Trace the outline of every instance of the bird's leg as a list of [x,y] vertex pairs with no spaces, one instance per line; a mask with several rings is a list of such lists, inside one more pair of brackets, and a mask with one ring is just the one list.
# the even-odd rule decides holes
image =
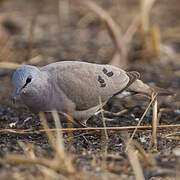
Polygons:
[[112,118],[108,118],[104,117],[104,120],[108,122],[112,122],[116,120]]
[[66,117],[68,121],[72,122],[72,123],[77,125],[81,127],[87,127],[85,124],[85,123],[78,121],[77,121],[71,117],[71,116],[66,113],[62,112],[58,112],[61,114]]
[[75,123],[81,127],[87,128],[89,126],[86,126],[86,120],[84,124],[84,122],[74,120]]
[[[104,112],[104,116],[114,117],[118,117],[127,112],[128,112],[128,109],[125,109],[119,112],[114,113],[114,112],[107,111],[103,109],[98,111],[94,114],[96,115],[100,114],[102,110]],[[105,119],[105,120],[110,121],[112,121],[112,119],[106,118]]]
[[[111,113],[112,112],[106,111],[103,109],[98,111],[94,114],[96,116],[102,113],[103,110],[104,115]],[[113,119],[109,118],[103,117],[105,121],[113,121]]]
[[103,109],[99,110],[93,114],[96,116],[102,112],[103,111],[104,112],[106,110]]

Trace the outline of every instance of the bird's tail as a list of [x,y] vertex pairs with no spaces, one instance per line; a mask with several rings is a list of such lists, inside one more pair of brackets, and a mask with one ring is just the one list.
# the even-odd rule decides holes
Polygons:
[[171,96],[175,95],[175,93],[169,90],[157,87],[153,87],[152,90],[153,88],[155,92],[158,93],[159,96]]
[[152,92],[158,93],[159,96],[167,96],[172,95],[170,96],[174,95],[174,93],[168,90],[161,88],[156,87],[152,87],[142,82],[142,81],[138,79],[132,83],[128,88],[127,90],[133,92],[137,93],[141,93],[151,96],[152,94]]

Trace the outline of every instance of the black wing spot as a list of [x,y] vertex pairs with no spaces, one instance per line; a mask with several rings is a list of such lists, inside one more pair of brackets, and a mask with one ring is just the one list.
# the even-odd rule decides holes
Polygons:
[[104,69],[102,70],[104,74],[107,74],[108,70],[106,68],[102,68]]
[[99,75],[98,76],[98,80],[101,84],[105,82],[103,78]]
[[106,75],[109,77],[113,76],[114,73],[111,71],[110,73],[109,71]]
[[113,76],[114,73],[111,71],[107,72],[109,71],[105,68],[102,69],[104,70],[102,70],[104,74],[108,76],[109,77]]
[[99,74],[98,76],[98,82],[100,83],[101,87],[105,87],[106,85],[105,81]]

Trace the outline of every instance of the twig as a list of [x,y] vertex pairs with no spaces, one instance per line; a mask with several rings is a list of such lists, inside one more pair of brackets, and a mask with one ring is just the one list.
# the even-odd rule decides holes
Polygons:
[[166,137],[171,136],[180,135],[180,134],[179,130],[178,132],[174,132],[169,134],[167,134],[163,137]]
[[130,144],[137,130],[137,126],[138,128],[140,124],[144,118],[144,117],[149,109],[151,105],[154,101],[157,96],[157,93],[152,99],[148,106],[143,114],[136,127],[131,137],[129,142],[127,145],[126,150],[127,152],[128,146],[128,145],[129,144]]
[[119,26],[106,11],[99,6],[95,3],[92,1],[87,0],[85,1],[80,1],[84,4],[88,6],[87,7],[100,17],[102,21],[103,21],[106,26],[109,33],[112,38],[112,39],[115,43],[116,46],[118,50],[118,53],[120,56],[121,65],[122,63],[125,67],[127,64],[127,48],[123,41],[123,36]]
[[146,153],[146,152],[138,142],[134,140],[132,140],[132,144],[138,149],[141,154],[143,158],[147,163],[147,164],[152,166],[155,165],[155,160],[151,157],[148,156],[150,155]]
[[[67,128],[57,129],[60,131],[66,132],[73,131],[90,130],[105,130],[103,129],[110,130],[116,130],[118,131],[123,130],[121,131],[127,130],[140,129],[138,130],[147,129],[152,129],[152,126],[150,125],[146,126],[132,126],[116,127],[95,127],[79,128]],[[49,128],[47,129],[43,129],[37,130],[27,129],[23,130],[15,129],[2,129],[0,130],[0,134],[35,134],[44,133],[48,131],[49,132],[53,132],[58,130],[55,128],[49,129]],[[165,128],[171,128],[180,127],[180,124],[173,124],[171,125],[160,125],[156,127],[160,129]]]
[[91,10],[99,16],[104,22],[107,27],[108,30],[112,37],[115,42],[115,43],[117,46],[117,47],[121,53],[124,52],[124,48],[125,48],[121,43],[123,38],[120,28],[114,21],[110,15],[103,9],[95,3],[92,1],[86,0],[88,1],[83,1],[83,3],[87,5],[90,10]]
[[138,152],[139,151],[135,150],[133,143],[132,145],[132,141],[130,141],[129,134],[127,131],[123,132],[122,131],[121,136],[122,140],[125,142],[126,146],[128,145],[129,147],[125,149],[127,149],[126,154],[127,152],[128,158],[129,160],[135,175],[136,180],[144,180],[144,177],[142,168],[138,158]]
[[55,152],[55,156],[54,161],[56,164],[59,164],[59,169],[65,169],[65,171],[69,173],[73,173],[75,170],[73,166],[72,165],[72,160],[71,156],[69,156],[65,153],[64,146],[61,133],[59,131],[58,133],[58,128],[61,129],[60,121],[58,116],[57,112],[53,111],[51,111],[54,119],[55,121],[56,126],[56,130],[57,136],[55,140],[55,138],[52,134],[52,132],[48,131],[47,132],[48,127],[45,116],[46,115],[42,112],[39,113],[40,118],[46,133],[48,137],[50,143]]
[[68,172],[73,173],[75,170],[73,166],[72,165],[71,161],[71,159],[72,161],[71,156],[67,156],[67,154],[65,152],[64,143],[62,133],[61,131],[58,131],[58,129],[61,129],[61,126],[59,117],[57,111],[52,111],[52,115],[55,122],[56,128],[56,134],[57,132],[56,141],[56,147],[57,153],[59,160],[59,161],[63,161],[64,164]]
[[[53,131],[48,131],[49,128],[46,121],[45,114],[42,112],[40,112],[39,115],[41,122],[44,128],[44,133],[45,131],[49,140],[49,142],[52,147],[55,151],[55,152],[59,152],[58,151],[55,141],[56,142],[55,138],[52,134],[51,132]],[[55,130],[56,132],[56,129]]]
[[84,138],[86,134],[87,135],[94,133],[96,131],[91,131],[89,132],[90,131],[86,132],[76,135],[68,135],[68,137],[63,138],[68,141],[70,141],[74,138],[76,138],[82,136],[83,136],[84,139],[87,140]]
[[14,70],[18,68],[23,66],[24,64],[13,63],[7,62],[0,62],[0,68],[10,69]]
[[158,26],[153,25],[151,29],[151,30],[150,34],[151,32],[150,38],[151,36],[152,50],[153,55],[157,56],[161,55],[161,36],[160,31]]
[[127,154],[129,158],[129,160],[133,169],[136,179],[137,180],[145,180],[143,173],[143,171],[138,158],[137,153],[132,145],[129,145],[129,147],[127,151]]
[[141,14],[141,22],[142,30],[146,33],[149,29],[149,22],[150,10],[151,10],[153,5],[155,2],[155,0],[140,0],[140,6],[141,12],[140,10]]
[[64,144],[62,135],[61,131],[58,131],[58,129],[62,129],[60,122],[60,121],[57,111],[52,111],[52,115],[55,122],[56,128],[57,129],[56,134],[57,132],[56,141],[56,145],[58,152],[59,156],[63,158],[65,157]]
[[[157,105],[157,97],[155,97],[155,100],[154,98],[154,103],[152,104],[153,112],[152,126],[153,128],[152,132],[153,144],[153,148],[156,152],[157,150],[157,128],[158,120]],[[153,100],[154,96],[157,96],[157,94],[155,95],[153,91],[152,96],[152,98]]]
[[36,165],[42,165],[50,168],[55,170],[59,170],[59,164],[58,164],[54,161],[50,159],[44,158],[39,158],[33,159],[26,157],[23,155],[10,155],[10,154],[6,156],[5,159],[8,163],[16,164],[31,165],[29,166]]
[[148,49],[149,41],[149,30],[150,32],[149,28],[150,30],[149,26],[149,22],[150,12],[155,1],[156,0],[140,0],[140,15],[141,23],[141,27],[140,31],[141,30],[142,46],[146,49]]

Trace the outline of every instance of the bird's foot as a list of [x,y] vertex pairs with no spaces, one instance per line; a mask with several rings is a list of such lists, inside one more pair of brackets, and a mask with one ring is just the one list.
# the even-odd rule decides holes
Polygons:
[[114,117],[118,117],[127,112],[128,112],[128,109],[125,109],[119,112],[114,113],[114,112],[107,111],[103,109],[103,110],[101,110],[98,111],[94,114],[97,115],[101,113],[103,112],[101,111],[103,111],[104,115],[105,116]]

